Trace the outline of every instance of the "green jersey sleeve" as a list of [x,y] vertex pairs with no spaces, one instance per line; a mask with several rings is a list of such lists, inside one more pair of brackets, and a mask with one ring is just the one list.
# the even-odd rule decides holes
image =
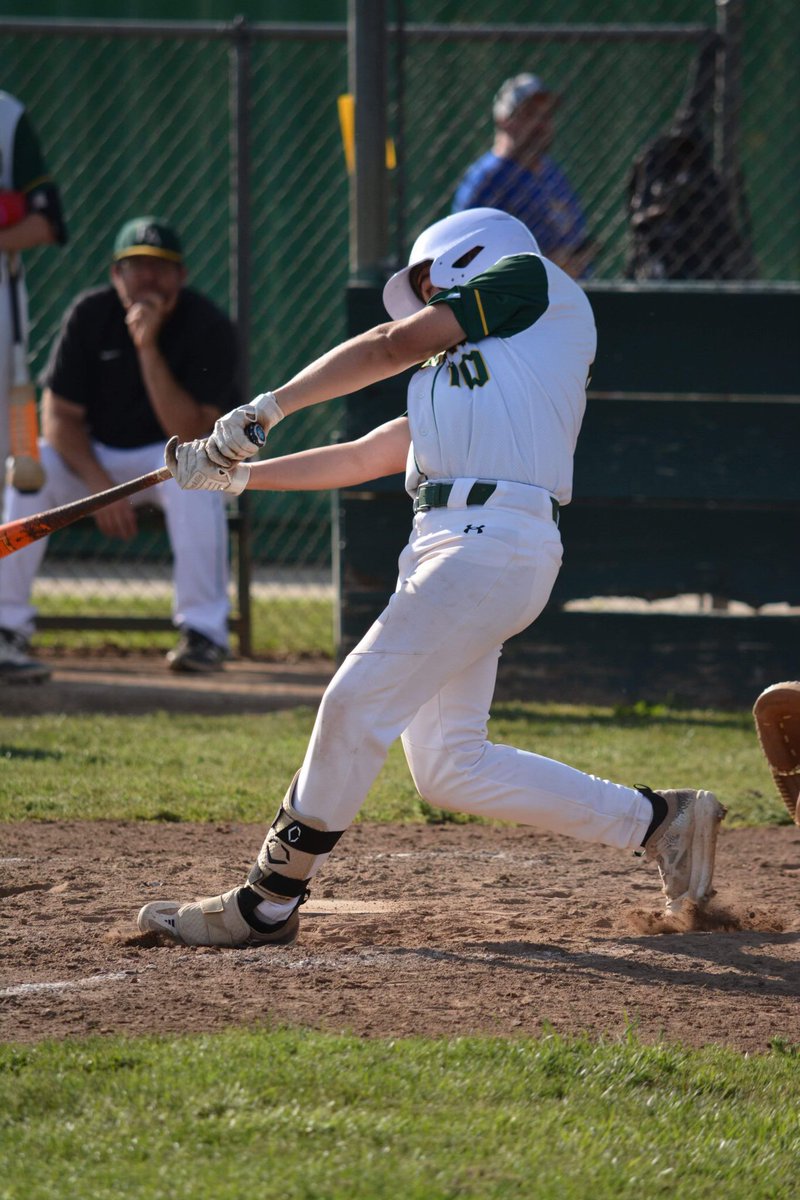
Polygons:
[[42,180],[50,178],[45,165],[38,140],[27,114],[22,112],[15,133],[13,152],[13,174],[14,188],[26,192]]
[[547,274],[541,259],[532,253],[506,257],[467,283],[437,294],[430,300],[430,304],[445,303],[450,307],[471,342],[476,342],[490,336],[509,337],[533,325],[547,310],[549,303]]
[[13,149],[13,187],[25,194],[28,212],[40,213],[51,223],[57,242],[64,244],[67,240],[67,233],[63,215],[59,191],[55,182],[47,170],[37,136],[26,112],[22,112],[15,133]]

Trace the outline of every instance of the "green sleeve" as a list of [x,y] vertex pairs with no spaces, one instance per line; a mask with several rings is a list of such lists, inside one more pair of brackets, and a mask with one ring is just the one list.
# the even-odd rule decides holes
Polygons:
[[27,113],[23,111],[17,124],[14,139],[12,169],[14,190],[24,192],[29,212],[39,213],[49,221],[57,241],[62,245],[68,240],[58,187],[48,171],[43,158],[38,139]]
[[25,192],[38,183],[50,178],[42,156],[40,146],[32,125],[26,112],[22,112],[15,133],[13,151],[13,189]]
[[541,259],[533,254],[509,256],[463,285],[438,294],[431,299],[430,304],[446,303],[452,310],[470,341],[477,342],[489,336],[508,337],[533,325],[547,310],[549,303],[547,274]]

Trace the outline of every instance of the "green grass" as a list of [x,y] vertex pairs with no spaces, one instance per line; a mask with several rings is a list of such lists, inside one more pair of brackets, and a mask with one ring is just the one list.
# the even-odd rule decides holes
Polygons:
[[[110,1200],[234,1200],[261,1193],[291,1200],[470,1200],[608,1200],[679,1196],[684,1200],[789,1200],[794,1196],[800,1149],[800,1047],[777,1041],[768,1055],[745,1057],[723,1048],[692,1050],[673,1045],[643,1046],[633,1033],[616,1043],[549,1036],[537,1039],[369,1040],[297,1030],[261,1029],[198,1037],[129,1039],[114,1037],[27,1046],[0,1045],[0,1200]],[[97,715],[0,718],[0,818],[206,820],[263,821],[274,809],[303,754],[315,714],[308,708],[255,716]],[[489,736],[624,781],[712,786],[730,808],[729,824],[788,821],[756,743],[750,712],[685,711],[639,705],[625,710],[586,706],[505,704],[495,707]],[[361,817],[372,820],[452,819],[419,802],[396,744],[364,807]]]
[[[333,604],[325,598],[301,597],[297,598],[277,597],[273,599],[254,599],[252,603],[252,638],[254,654],[282,658],[301,656],[310,657],[332,657],[334,653]],[[33,598],[42,616],[124,617],[171,618],[170,600],[157,596],[98,595],[87,592],[53,595],[44,588],[38,588]],[[34,646],[93,649],[99,646],[112,646],[124,651],[165,651],[175,644],[176,631],[138,631],[131,629],[64,630],[39,631],[34,640]]]
[[[104,715],[0,717],[0,818],[215,820],[262,821],[277,806],[304,753],[315,713],[305,708],[260,715],[207,716],[159,713],[137,716]],[[495,706],[489,736],[624,783],[648,783],[654,786],[706,786],[717,792],[730,811],[725,826],[789,822],[758,747],[750,713],[641,707],[619,710],[601,707],[523,704]],[[396,743],[362,810],[362,818],[372,820],[460,819],[421,803],[414,789],[400,747]]]
[[796,1047],[777,1044],[769,1054],[746,1058],[721,1048],[690,1050],[661,1044],[644,1046],[631,1034],[615,1043],[546,1036],[540,1039],[366,1040],[294,1030],[263,1030],[198,1037],[92,1040],[0,1049],[0,1197],[30,1200],[123,1196],[143,1200],[235,1200],[254,1195],[327,1200],[437,1200],[441,1198],[591,1200],[662,1197],[790,1200],[795,1191],[800,1148],[800,1060]]

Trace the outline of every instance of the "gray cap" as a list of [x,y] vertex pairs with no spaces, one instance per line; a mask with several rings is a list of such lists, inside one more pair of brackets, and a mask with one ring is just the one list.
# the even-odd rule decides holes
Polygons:
[[507,119],[523,101],[534,95],[552,95],[551,91],[543,82],[540,77],[530,73],[522,73],[506,80],[495,95],[493,103],[493,117],[495,121]]

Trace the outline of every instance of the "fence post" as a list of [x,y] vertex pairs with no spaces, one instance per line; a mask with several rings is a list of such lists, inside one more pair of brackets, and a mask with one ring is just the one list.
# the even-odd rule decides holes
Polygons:
[[741,99],[741,58],[743,14],[741,0],[716,0],[717,18],[717,30],[720,37],[720,52],[718,57],[715,84],[715,164],[720,173],[730,184],[731,188],[737,188],[739,173],[739,150]]
[[396,154],[396,163],[394,174],[393,202],[395,215],[393,268],[398,269],[404,264],[407,252],[406,239],[406,173],[405,150],[405,96],[406,68],[405,5],[403,0],[395,0],[395,52],[394,56],[395,78],[395,108],[394,135]]
[[386,260],[388,215],[386,176],[386,0],[348,0],[348,50],[349,88],[355,99],[355,165],[350,180],[350,277],[376,283]]
[[[251,38],[245,17],[237,16],[233,22],[231,48],[231,120],[230,127],[232,163],[230,209],[230,310],[237,327],[242,396],[244,401],[250,398],[251,254],[252,250],[250,110],[251,88]],[[251,571],[251,539],[250,498],[244,493],[237,498],[238,533],[236,562],[238,617],[238,649],[243,658],[252,655]]]

